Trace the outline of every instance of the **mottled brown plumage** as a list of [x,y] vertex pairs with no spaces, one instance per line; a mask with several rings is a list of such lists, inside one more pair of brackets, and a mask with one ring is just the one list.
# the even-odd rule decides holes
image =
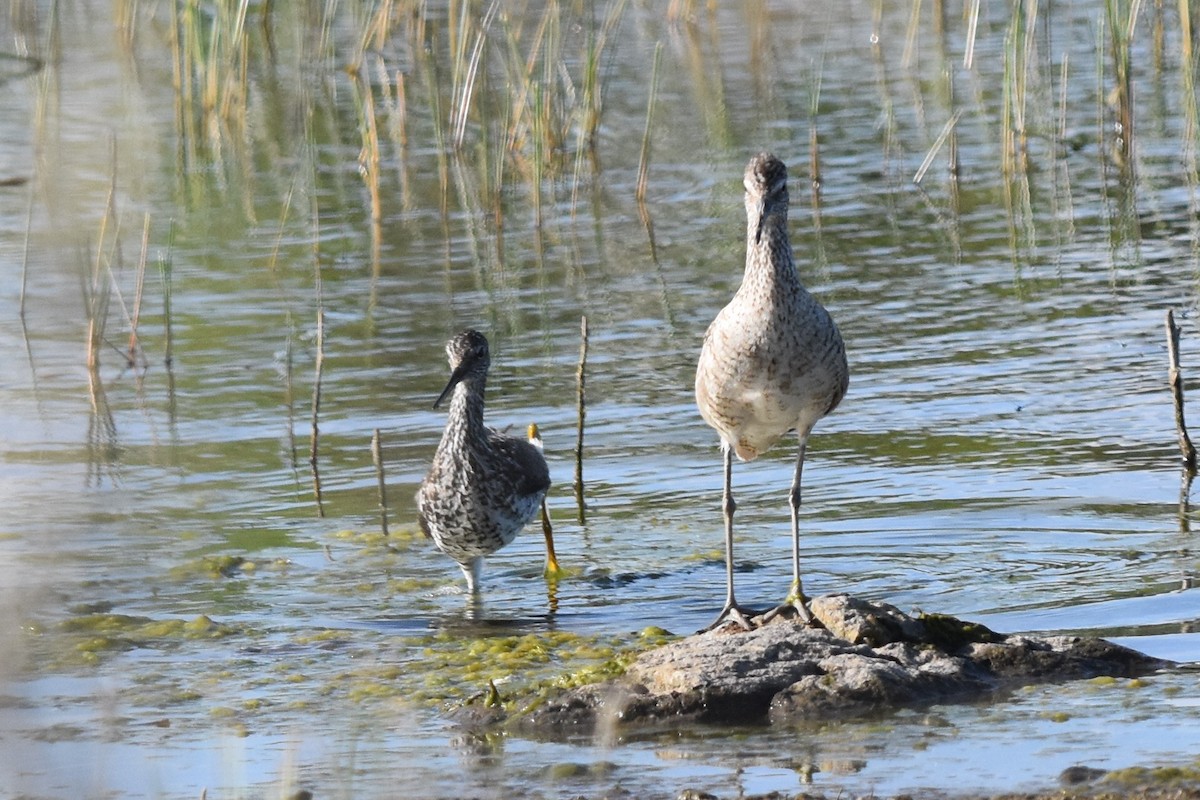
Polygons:
[[[550,485],[549,471],[541,450],[527,441],[502,434],[484,424],[484,393],[490,360],[487,339],[477,331],[467,330],[453,337],[445,346],[452,373],[445,389],[434,404],[435,409],[453,391],[446,427],[428,472],[419,489],[417,496],[420,526],[442,552],[454,559],[461,567],[472,595],[478,593],[483,558],[508,544],[536,514]],[[547,547],[553,549],[547,532]]]
[[826,309],[803,287],[797,274],[787,230],[788,195],[786,166],[773,155],[762,153],[750,159],[744,178],[747,219],[747,255],[742,283],[732,300],[718,314],[706,332],[696,374],[696,400],[702,417],[720,434],[725,470],[723,502],[726,534],[727,602],[712,628],[731,618],[747,628],[751,625],[733,595],[732,517],[736,507],[731,490],[732,454],[744,461],[755,459],[791,430],[798,435],[799,447],[790,499],[793,545],[794,582],[786,603],[775,611],[791,606],[808,620],[800,579],[798,516],[801,476],[807,440],[815,424],[838,406],[848,387],[848,368],[841,334]]

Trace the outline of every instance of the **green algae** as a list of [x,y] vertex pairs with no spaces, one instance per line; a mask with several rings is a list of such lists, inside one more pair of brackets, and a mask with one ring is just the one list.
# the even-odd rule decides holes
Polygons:
[[1103,782],[1107,784],[1114,784],[1124,787],[1173,786],[1180,784],[1191,784],[1200,783],[1200,760],[1188,765],[1158,766],[1150,767],[1140,766],[1114,770],[1105,774]]
[[177,566],[171,570],[172,576],[178,578],[188,578],[194,576],[206,576],[211,579],[230,578],[237,576],[241,572],[241,568],[245,561],[245,557],[233,555],[221,555],[219,556],[204,556],[197,560]]
[[969,644],[978,643],[991,643],[1003,641],[1004,637],[979,623],[967,622],[949,615],[921,613],[918,618],[924,624],[927,640],[931,643],[948,652],[953,652]]
[[48,660],[66,666],[71,664],[94,665],[116,654],[140,648],[152,648],[172,646],[185,641],[223,638],[235,634],[235,630],[202,614],[189,620],[174,618],[159,619],[104,611],[73,616],[59,623],[53,630],[65,636],[48,637],[41,631],[38,638],[51,641],[53,648]]
[[[347,705],[392,714],[397,707],[447,711],[479,704],[505,716],[534,708],[554,693],[619,677],[636,654],[676,638],[657,625],[621,635],[552,630],[515,630],[472,623],[448,625],[414,635],[397,635],[369,629],[324,627],[245,630],[204,614],[191,617],[155,617],[116,612],[117,603],[100,600],[73,606],[67,619],[54,624],[31,622],[25,629],[40,650],[43,666],[70,670],[116,660],[144,663],[132,674],[122,699],[134,707],[171,710],[172,725],[203,725],[206,719],[230,726],[235,734],[296,712],[318,714]],[[409,594],[443,584],[441,579],[414,579],[401,575],[397,542],[416,541],[415,536],[386,537],[374,532],[343,531],[332,535],[351,554],[337,553],[342,565],[358,557],[351,580],[342,569],[326,588],[332,593]],[[264,573],[279,564],[268,559],[253,561],[241,555],[211,554],[186,559],[170,572],[173,579],[200,587],[231,582],[242,592],[271,578]],[[189,672],[173,655],[170,674],[153,666],[162,653],[182,650],[187,658],[206,650],[203,669]],[[238,635],[237,649],[216,660],[209,642]]]

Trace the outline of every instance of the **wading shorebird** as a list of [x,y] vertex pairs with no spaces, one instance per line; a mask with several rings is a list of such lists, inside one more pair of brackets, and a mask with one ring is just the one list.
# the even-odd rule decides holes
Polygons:
[[772,154],[762,153],[750,159],[744,175],[747,239],[745,270],[740,288],[707,329],[698,363],[695,386],[697,404],[703,419],[719,433],[724,462],[723,510],[725,527],[727,598],[719,617],[705,630],[711,630],[731,620],[750,630],[752,613],[737,604],[734,593],[733,517],[736,507],[731,488],[732,456],[744,461],[754,460],[791,430],[798,435],[798,451],[790,493],[793,581],[785,602],[768,614],[767,619],[792,607],[806,623],[812,620],[802,588],[799,558],[799,510],[801,503],[801,477],[807,442],[814,425],[838,406],[848,388],[848,369],[843,340],[829,313],[800,283],[787,231],[788,198],[786,165]]
[[[503,434],[484,424],[484,394],[490,359],[487,339],[476,330],[466,330],[453,337],[445,346],[452,374],[446,387],[434,403],[435,409],[453,392],[446,426],[429,470],[417,493],[420,528],[435,541],[437,548],[460,564],[471,597],[478,596],[483,559],[511,542],[540,509],[550,484],[548,467],[539,445]],[[548,518],[542,517],[547,546],[547,571],[557,570]],[[536,437],[536,428],[530,426],[530,438]]]

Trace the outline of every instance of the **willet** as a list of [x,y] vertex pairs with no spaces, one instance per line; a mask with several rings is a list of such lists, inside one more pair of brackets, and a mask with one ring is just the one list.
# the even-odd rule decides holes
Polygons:
[[828,312],[800,283],[787,231],[788,194],[786,165],[772,154],[761,153],[750,159],[744,177],[747,224],[747,256],[741,287],[708,327],[698,364],[695,388],[698,407],[705,421],[719,433],[724,461],[723,507],[725,527],[727,598],[722,612],[708,629],[715,628],[730,619],[749,630],[748,610],[737,604],[734,593],[733,517],[736,507],[731,488],[732,455],[745,462],[756,458],[791,430],[798,435],[798,451],[790,494],[794,578],[788,597],[769,617],[792,606],[806,622],[811,620],[802,587],[799,559],[799,509],[801,502],[801,477],[808,438],[815,424],[837,406],[848,388],[848,369],[842,337]]
[[[528,441],[506,435],[484,424],[484,393],[490,358],[487,339],[476,330],[466,330],[453,337],[445,347],[452,373],[446,387],[434,404],[435,409],[453,391],[446,427],[429,470],[418,491],[417,500],[421,528],[443,552],[458,563],[466,579],[470,595],[478,595],[483,558],[511,542],[523,527],[537,514],[550,484],[548,467],[540,448]],[[544,526],[549,557],[553,559],[553,546],[549,526]]]

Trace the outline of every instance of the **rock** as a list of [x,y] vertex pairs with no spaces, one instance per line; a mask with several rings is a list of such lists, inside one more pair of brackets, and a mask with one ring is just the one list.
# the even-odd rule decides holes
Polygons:
[[1168,664],[1097,638],[1005,636],[980,625],[941,615],[910,616],[889,605],[841,595],[814,598],[810,607],[825,629],[807,627],[795,621],[778,619],[747,632],[732,626],[691,636],[641,654],[619,680],[563,691],[515,721],[526,730],[589,729],[693,721],[724,723],[846,718],[953,700],[966,700],[1017,685],[1100,676],[1135,677]]
[[924,623],[904,614],[895,607],[885,603],[872,603],[843,594],[815,598],[809,603],[810,610],[828,631],[837,637],[856,644],[862,643],[879,646],[898,641],[911,641],[922,640],[926,634]]
[[1096,782],[1108,774],[1107,770],[1089,767],[1082,765],[1074,765],[1063,770],[1059,777],[1060,784],[1067,786],[1079,786],[1084,784]]

